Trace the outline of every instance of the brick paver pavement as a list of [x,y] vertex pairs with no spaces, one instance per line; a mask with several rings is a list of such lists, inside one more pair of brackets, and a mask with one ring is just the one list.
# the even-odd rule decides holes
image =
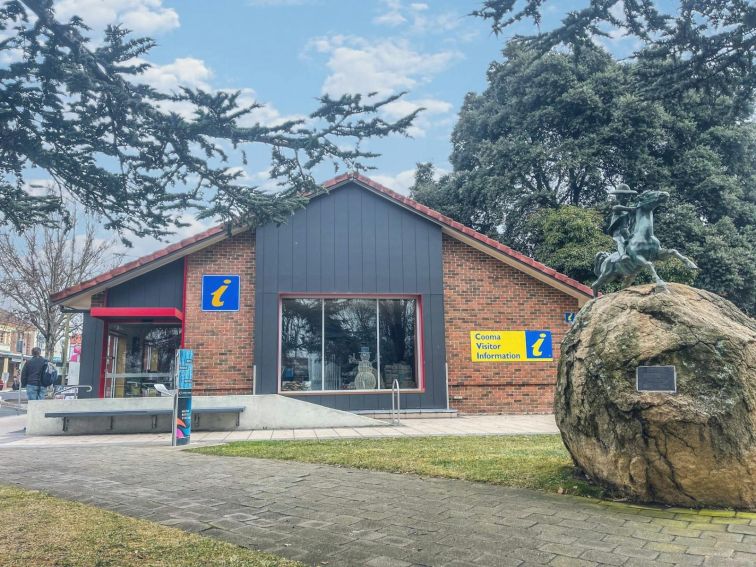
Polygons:
[[5,483],[15,483],[93,505],[316,564],[380,567],[402,567],[411,565],[456,566],[550,565],[554,566],[613,565],[756,565],[756,514],[649,509],[454,480],[427,478],[292,462],[196,455],[166,447],[100,447],[10,448],[0,449],[0,475]]

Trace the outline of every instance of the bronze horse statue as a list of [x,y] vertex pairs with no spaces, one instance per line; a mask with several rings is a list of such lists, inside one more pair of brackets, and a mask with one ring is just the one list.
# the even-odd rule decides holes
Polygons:
[[657,290],[662,291],[666,289],[666,284],[657,273],[652,262],[673,257],[680,259],[691,269],[699,269],[694,262],[674,249],[663,248],[660,242],[654,235],[654,210],[665,203],[669,197],[669,193],[662,191],[648,191],[641,194],[637,205],[633,206],[615,205],[612,211],[616,213],[634,213],[633,230],[624,245],[624,254],[618,251],[612,253],[600,252],[595,256],[594,273],[599,277],[592,285],[594,297],[598,295],[599,288],[608,282],[621,281],[624,288],[629,285],[644,268],[649,269],[655,281]]

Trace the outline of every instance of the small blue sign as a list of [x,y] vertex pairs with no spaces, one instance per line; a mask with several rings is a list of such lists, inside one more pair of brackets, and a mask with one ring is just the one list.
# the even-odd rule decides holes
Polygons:
[[526,351],[528,359],[553,359],[552,336],[550,331],[533,331],[527,330],[525,334]]
[[564,319],[567,324],[573,324],[575,319],[576,313],[574,312],[565,312],[564,315]]
[[178,360],[178,384],[177,386],[179,390],[186,389],[191,390],[193,385],[193,350],[189,349],[179,349],[177,358]]
[[202,311],[238,311],[240,302],[240,275],[203,275],[202,284]]
[[177,389],[175,435],[175,441],[177,446],[186,445],[190,442],[192,419],[192,396],[193,374],[193,351],[190,349],[179,349],[176,356],[177,370]]

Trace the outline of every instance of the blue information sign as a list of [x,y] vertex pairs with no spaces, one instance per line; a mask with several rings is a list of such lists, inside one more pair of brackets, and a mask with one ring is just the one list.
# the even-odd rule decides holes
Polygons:
[[191,434],[192,408],[193,361],[193,351],[190,349],[178,349],[176,359],[178,368],[177,377],[177,408],[175,430],[176,445],[185,445],[189,444]]
[[525,338],[527,358],[532,360],[545,359],[553,359],[552,337],[550,331],[525,331]]
[[202,311],[238,311],[240,302],[240,275],[203,275],[202,282]]

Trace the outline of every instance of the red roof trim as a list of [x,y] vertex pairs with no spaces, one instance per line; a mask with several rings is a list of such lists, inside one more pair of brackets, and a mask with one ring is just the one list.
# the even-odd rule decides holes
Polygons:
[[380,184],[369,178],[358,173],[347,173],[334,178],[324,183],[322,187],[329,189],[346,182],[353,180],[358,182],[440,223],[490,247],[586,295],[592,298],[592,292],[591,288],[519,252],[458,222],[410,198],[400,194]]
[[179,310],[175,308],[116,308],[99,307],[90,309],[90,316],[101,319],[157,319],[183,321],[183,313]]
[[51,299],[54,303],[58,303],[72,296],[79,294],[124,274],[166,257],[173,253],[186,248],[192,245],[217,235],[225,231],[225,226],[219,225],[176,243],[170,245],[151,254],[139,258],[116,268],[51,295]]
[[[349,181],[355,181],[443,225],[467,236],[509,257],[566,285],[587,296],[592,298],[592,290],[587,286],[539,262],[444,215],[410,198],[400,194],[358,173],[346,173],[329,180],[321,185],[326,189],[330,189]],[[51,295],[52,302],[57,303],[141,267],[180,251],[194,244],[222,233],[226,227],[220,225],[171,245],[158,251],[123,265],[115,269]]]

